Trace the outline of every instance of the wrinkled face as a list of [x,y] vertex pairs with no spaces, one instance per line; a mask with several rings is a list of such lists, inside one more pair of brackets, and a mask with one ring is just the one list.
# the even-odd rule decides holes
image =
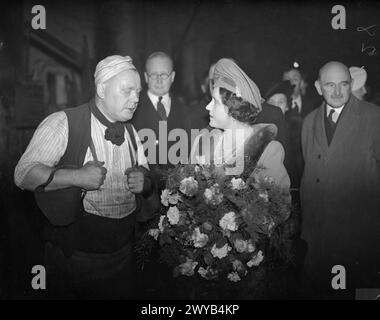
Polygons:
[[229,128],[233,119],[228,113],[228,108],[222,103],[221,98],[219,92],[219,87],[214,87],[212,93],[212,99],[208,105],[207,104],[206,108],[209,112],[210,116],[210,123],[209,121],[210,126],[221,129],[225,129]]
[[175,72],[173,71],[173,67],[171,62],[168,58],[162,57],[156,57],[149,60],[146,67],[145,78],[149,91],[153,94],[157,96],[162,96],[168,93],[173,82],[175,77]]
[[326,69],[321,72],[320,79],[316,81],[316,87],[319,94],[323,96],[325,100],[330,106],[334,108],[338,108],[342,106],[347,103],[350,97],[351,91],[351,78],[349,73],[346,69],[339,65],[332,65]]
[[300,94],[302,83],[302,77],[299,71],[293,69],[289,71],[284,73],[283,78],[283,80],[289,80],[292,86],[293,85],[294,85],[294,89],[293,93],[296,97],[297,96]]
[[280,93],[276,93],[268,99],[268,103],[278,107],[282,110],[283,114],[285,114],[287,107],[287,98],[285,94]]
[[119,121],[123,122],[131,119],[137,107],[139,96],[141,89],[141,83],[139,73],[133,70],[128,70],[122,72],[103,83],[98,85],[102,87],[99,95],[102,100],[103,109],[107,118],[112,122]]

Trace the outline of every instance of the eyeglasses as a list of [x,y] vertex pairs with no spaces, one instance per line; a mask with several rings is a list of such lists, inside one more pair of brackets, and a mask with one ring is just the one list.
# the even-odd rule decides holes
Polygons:
[[172,73],[171,71],[169,74],[165,73],[161,73],[161,74],[156,73],[148,74],[148,77],[153,80],[157,81],[160,77],[161,80],[167,80]]

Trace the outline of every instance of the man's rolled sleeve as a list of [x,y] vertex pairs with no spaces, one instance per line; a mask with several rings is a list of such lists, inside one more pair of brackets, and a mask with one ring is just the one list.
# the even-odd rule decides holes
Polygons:
[[43,120],[36,130],[26,150],[19,161],[15,169],[14,178],[15,184],[19,187],[23,189],[23,182],[26,176],[35,165],[42,164],[53,167],[57,164],[64,153],[66,149],[68,141],[68,123],[66,114],[62,111],[51,114]]

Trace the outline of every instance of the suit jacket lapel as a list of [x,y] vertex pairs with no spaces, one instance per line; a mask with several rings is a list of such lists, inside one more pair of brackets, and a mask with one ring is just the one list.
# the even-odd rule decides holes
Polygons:
[[155,114],[158,119],[161,120],[161,118],[158,112],[150,99],[148,95],[148,92],[146,91],[143,97],[144,97],[145,101],[143,101],[143,105],[146,105],[147,109],[146,111],[149,112],[146,114],[150,114],[151,112],[155,112],[152,114]]

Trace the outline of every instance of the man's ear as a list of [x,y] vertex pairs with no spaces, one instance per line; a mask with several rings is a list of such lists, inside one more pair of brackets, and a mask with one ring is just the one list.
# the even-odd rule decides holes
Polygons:
[[172,84],[173,83],[175,78],[175,71],[172,71],[171,76],[170,74],[171,80]]
[[146,84],[148,84],[148,74],[145,72],[144,71],[144,76]]
[[314,83],[314,85],[318,93],[318,94],[322,96],[323,95],[322,93],[321,86],[319,80],[316,80]]
[[99,83],[96,88],[96,92],[99,97],[103,99],[104,97],[105,88],[105,84],[103,83]]

